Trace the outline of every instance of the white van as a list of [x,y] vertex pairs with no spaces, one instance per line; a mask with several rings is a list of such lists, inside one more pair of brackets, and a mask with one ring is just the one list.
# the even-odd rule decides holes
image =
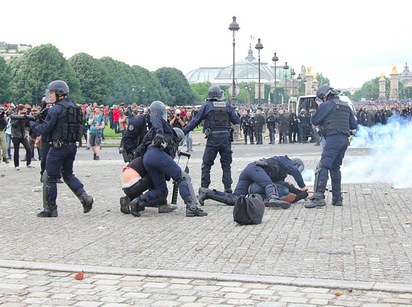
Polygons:
[[[298,99],[295,112],[298,116],[299,114],[301,109],[306,109],[309,113],[309,110],[313,109],[317,109],[318,105],[315,101],[316,97],[316,95],[307,95],[305,96],[300,96]],[[356,112],[352,102],[348,96],[344,95],[338,95],[339,99],[343,101],[348,103],[348,104],[356,117]]]

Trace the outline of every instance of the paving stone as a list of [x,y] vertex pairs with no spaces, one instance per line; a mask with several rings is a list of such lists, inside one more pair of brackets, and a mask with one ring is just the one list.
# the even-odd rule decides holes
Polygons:
[[[47,306],[56,303],[100,305],[105,306],[171,304],[230,305],[249,304],[264,306],[322,305],[326,301],[335,306],[408,305],[412,300],[412,262],[411,227],[401,223],[409,218],[411,189],[393,189],[389,184],[343,184],[345,206],[339,209],[330,205],[318,210],[306,210],[301,201],[287,210],[266,209],[263,224],[243,227],[236,226],[232,218],[233,208],[211,201],[203,207],[210,214],[203,218],[186,218],[184,204],[179,197],[177,210],[169,214],[158,214],[154,208],[147,208],[139,219],[119,213],[118,202],[122,193],[117,176],[124,164],[116,152],[115,158],[99,161],[99,175],[95,171],[96,164],[87,152],[76,157],[76,173],[96,199],[95,205],[90,214],[83,214],[77,199],[65,185],[58,186],[59,218],[52,220],[37,219],[35,215],[41,208],[41,196],[32,192],[38,184],[38,176],[23,176],[1,163],[0,171],[5,170],[7,181],[6,197],[0,200],[2,219],[0,226],[0,245],[9,247],[0,250],[0,304],[6,303]],[[262,156],[273,154],[273,146],[261,145],[257,154],[254,147],[234,145],[233,178],[235,183],[244,166]],[[308,170],[314,170],[319,160],[319,149],[305,144],[288,144],[277,148],[277,154],[297,155],[303,159]],[[203,147],[198,145],[189,162],[195,190],[199,186]],[[349,148],[344,161],[366,159],[366,151]],[[216,163],[211,175],[213,188],[221,189],[221,170]],[[75,272],[85,271],[85,279],[81,281],[74,280]],[[9,205],[18,202],[20,210],[11,210]],[[326,198],[329,205],[332,195],[328,191]],[[343,293],[339,297],[334,294],[337,289]],[[109,149],[103,149],[102,153],[109,154]],[[30,197],[20,197],[21,193]],[[53,226],[53,234],[48,230]]]

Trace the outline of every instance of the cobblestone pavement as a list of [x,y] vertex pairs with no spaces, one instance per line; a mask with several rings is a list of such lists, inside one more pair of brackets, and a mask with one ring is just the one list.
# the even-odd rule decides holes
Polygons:
[[[17,171],[10,165],[0,164],[0,180],[3,191],[0,206],[2,214],[0,218],[0,303],[13,303],[25,305],[75,305],[79,306],[144,305],[188,305],[192,306],[233,305],[246,305],[291,306],[295,304],[312,305],[374,306],[379,303],[396,306],[412,304],[412,220],[411,189],[396,190],[385,184],[344,184],[344,206],[340,208],[329,205],[321,209],[307,210],[300,201],[287,210],[266,209],[262,225],[238,226],[233,222],[232,208],[207,200],[204,208],[210,215],[202,218],[185,218],[183,201],[179,200],[179,209],[169,214],[158,214],[154,208],[147,208],[139,219],[119,212],[121,162],[115,148],[102,151],[102,161],[90,160],[91,153],[80,148],[74,171],[97,201],[90,214],[83,214],[81,204],[65,185],[58,185],[59,218],[39,219],[34,216],[41,209],[41,188],[39,180],[39,167]],[[319,157],[319,147],[315,148],[310,144],[260,146],[234,145],[233,179],[235,183],[240,172],[248,162],[275,154],[285,154],[302,157],[308,169],[314,169]],[[189,162],[194,187],[199,187],[202,146],[196,146]],[[212,186],[221,189],[221,170],[217,159],[212,175]],[[348,150],[346,160],[365,158],[366,150]],[[73,272],[84,271],[86,278],[80,281],[73,279]],[[327,203],[331,202],[331,195],[327,195]]]

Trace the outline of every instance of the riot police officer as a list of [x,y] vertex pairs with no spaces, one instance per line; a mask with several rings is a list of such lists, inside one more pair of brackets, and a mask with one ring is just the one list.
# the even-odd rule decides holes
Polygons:
[[208,188],[210,184],[210,173],[211,169],[218,152],[220,155],[220,160],[223,173],[222,180],[225,192],[232,193],[231,187],[232,183],[231,171],[232,155],[231,143],[233,140],[231,124],[240,124],[240,118],[232,106],[223,100],[223,93],[219,86],[215,85],[209,88],[208,93],[208,97],[193,119],[183,130],[185,135],[196,127],[204,120],[204,129],[207,142],[203,156],[203,160],[201,172],[201,187]]
[[305,205],[306,208],[313,208],[325,206],[326,204],[324,195],[328,179],[328,172],[330,173],[332,188],[332,205],[341,206],[343,201],[341,194],[341,173],[340,168],[347,148],[349,143],[350,130],[356,129],[358,124],[352,110],[347,102],[341,101],[338,96],[339,92],[328,85],[321,85],[316,92],[318,107],[311,119],[313,125],[319,126],[319,133],[325,139],[320,161],[316,168],[315,175],[314,190],[314,194],[311,202]]
[[39,134],[48,136],[51,147],[47,155],[46,166],[47,177],[46,184],[43,188],[46,189],[43,201],[44,210],[37,214],[38,217],[58,217],[56,201],[57,195],[57,187],[56,183],[61,173],[64,181],[79,199],[83,206],[83,212],[88,213],[92,208],[94,198],[86,193],[81,182],[73,173],[73,164],[77,151],[77,146],[76,142],[80,141],[82,133],[82,113],[81,108],[68,98],[69,90],[67,83],[61,80],[54,80],[48,86],[50,100],[56,104],[48,110],[46,118],[43,122],[30,122],[30,129]]
[[142,143],[144,137],[151,126],[150,122],[150,118],[148,113],[144,114],[139,114],[129,119],[128,125],[121,140],[119,151],[123,156],[124,162],[130,162],[139,155],[136,151],[137,147]]
[[[292,175],[298,184],[302,192],[306,193],[305,197],[307,196],[306,189],[301,173],[304,169],[304,165],[302,160],[298,158],[291,159],[286,156],[274,156],[267,159],[262,159],[248,164],[239,176],[239,180],[233,194],[207,189],[200,187],[198,197],[200,204],[204,205],[204,200],[211,199],[230,205],[234,205],[238,196],[245,195],[253,193],[262,194],[264,199],[267,201],[269,207],[287,209],[290,207],[290,203],[279,198],[280,194],[286,195],[290,192],[286,186],[284,181],[288,174]],[[286,190],[286,192],[279,191],[279,187]],[[252,187],[253,191],[250,190]]]
[[[150,106],[152,127],[145,137],[142,145],[143,165],[150,177],[152,185],[147,192],[134,199],[130,203],[130,213],[134,216],[140,216],[140,212],[149,206],[160,206],[165,204],[168,192],[166,179],[171,178],[175,181],[179,189],[180,194],[186,205],[186,217],[207,216],[208,214],[197,206],[197,199],[191,192],[192,188],[190,179],[186,176],[182,176],[182,171],[178,164],[173,160],[176,154],[179,144],[184,139],[184,134],[181,128],[179,136],[166,120],[166,108],[162,101],[154,101]],[[171,211],[176,208],[164,208]]]
[[271,110],[268,111],[268,116],[266,119],[266,123],[269,133],[269,140],[270,140],[269,144],[275,144],[275,136],[277,119],[275,116],[273,111]]

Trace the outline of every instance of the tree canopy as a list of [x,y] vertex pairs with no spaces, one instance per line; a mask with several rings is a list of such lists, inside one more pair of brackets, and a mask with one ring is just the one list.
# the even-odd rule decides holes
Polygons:
[[4,102],[8,101],[10,93],[9,88],[11,78],[10,71],[9,67],[8,67],[4,58],[0,57],[0,102]]
[[10,83],[11,95],[12,102],[21,103],[26,103],[28,102],[39,103],[42,96],[49,83],[54,80],[65,80],[69,86],[72,99],[76,101],[82,99],[80,88],[80,83],[74,70],[55,46],[48,44],[32,48],[24,54],[12,64],[12,79]]

